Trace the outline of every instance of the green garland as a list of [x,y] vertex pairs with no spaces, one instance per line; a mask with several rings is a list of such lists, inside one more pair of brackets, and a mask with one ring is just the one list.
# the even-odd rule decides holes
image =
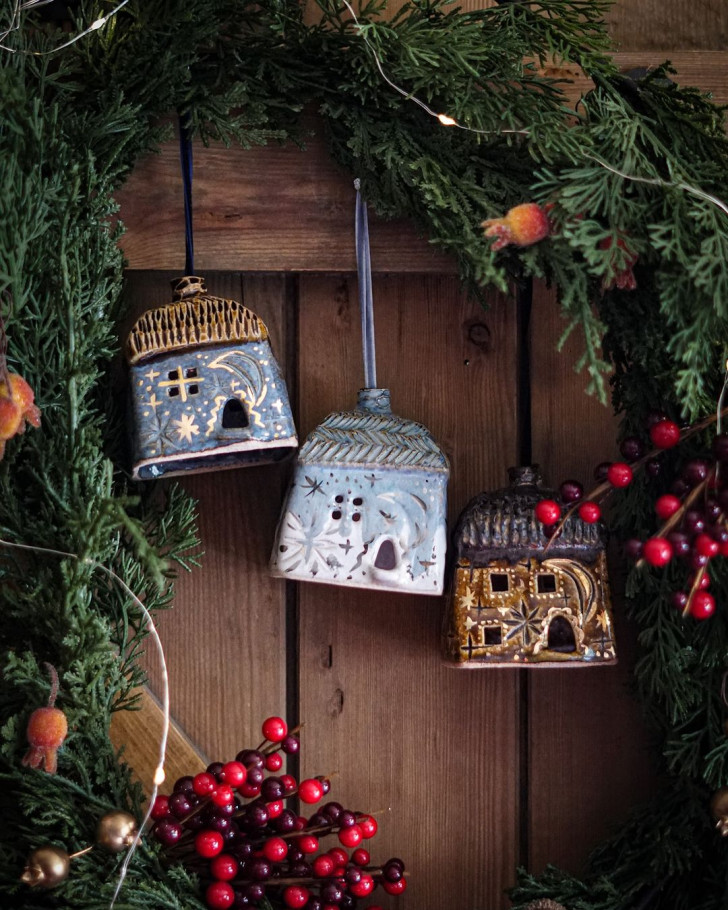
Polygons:
[[[140,156],[163,139],[159,118],[174,111],[189,117],[201,138],[248,144],[301,137],[297,114],[308,104],[321,113],[333,156],[361,178],[365,195],[382,216],[408,218],[458,261],[463,280],[477,293],[487,283],[507,292],[512,280],[537,275],[557,284],[568,328],[582,331],[590,389],[606,397],[605,375],[615,371],[614,400],[630,433],[651,407],[688,417],[714,407],[718,367],[725,359],[728,270],[728,216],[708,196],[728,199],[728,151],[721,112],[701,93],[675,85],[667,68],[633,80],[616,73],[603,21],[608,0],[533,0],[465,14],[433,0],[413,1],[387,22],[380,1],[362,8],[358,28],[337,3],[320,0],[321,22],[309,26],[293,0],[131,0],[106,26],[55,55],[36,56],[67,38],[30,11],[0,48],[0,286],[10,341],[9,366],[30,381],[43,414],[43,427],[10,441],[0,468],[0,534],[4,540],[70,552],[79,559],[1,549],[0,562],[3,598],[0,775],[4,832],[0,848],[0,887],[6,906],[107,908],[114,887],[116,860],[94,852],[77,860],[68,882],[51,892],[29,891],[17,881],[29,850],[50,841],[78,850],[92,841],[94,818],[113,807],[139,810],[141,795],[107,739],[111,712],[128,707],[131,688],[142,679],[137,659],[141,616],[121,588],[94,566],[110,567],[155,610],[170,604],[172,568],[191,564],[196,546],[192,505],[174,488],[163,503],[135,499],[121,470],[123,425],[112,405],[110,365],[117,352],[122,262],[116,241],[113,194]],[[627,593],[641,631],[637,681],[648,715],[662,738],[667,784],[659,799],[598,852],[587,883],[551,869],[536,880],[524,873],[513,896],[516,906],[547,896],[574,910],[635,910],[640,906],[717,910],[727,905],[728,847],[712,830],[706,804],[713,789],[728,782],[728,743],[722,729],[719,691],[728,653],[728,618],[724,612],[697,628],[665,608],[669,579],[633,572]],[[57,777],[21,768],[28,715],[48,697],[43,661],[57,666],[70,729]],[[163,869],[152,846],[140,848],[118,908],[200,908],[193,880],[180,868]],[[527,200],[551,204],[552,236],[532,248],[494,253],[482,237],[479,222]],[[574,116],[559,82],[541,75],[535,63],[549,57],[585,68],[596,84]],[[631,489],[618,520],[625,534],[643,533],[659,481]],[[381,79],[372,48],[392,81],[480,133],[444,127]],[[606,290],[634,256],[638,255],[635,291]],[[99,17],[97,2],[71,6],[77,29]]]

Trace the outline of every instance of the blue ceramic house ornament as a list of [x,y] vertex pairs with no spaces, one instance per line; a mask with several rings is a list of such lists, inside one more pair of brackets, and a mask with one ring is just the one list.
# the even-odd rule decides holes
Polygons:
[[356,409],[331,413],[307,438],[301,450],[279,524],[271,560],[272,573],[287,578],[371,588],[439,595],[443,589],[446,543],[446,489],[449,472],[448,460],[424,426],[391,413],[389,389],[377,388],[367,219],[357,180],[356,241],[366,389],[360,390]]
[[446,546],[446,488],[449,472],[447,458],[423,425],[391,414],[389,389],[361,389],[356,410],[331,413],[307,438],[300,451],[295,473],[279,524],[270,566],[273,574],[287,578],[435,595],[442,594]]
[[241,303],[208,295],[202,279],[188,276],[173,283],[173,303],[145,312],[134,325],[127,339],[127,359],[130,366],[134,428],[133,478],[144,479],[272,462],[286,456],[298,445],[285,384],[272,353],[265,324]]

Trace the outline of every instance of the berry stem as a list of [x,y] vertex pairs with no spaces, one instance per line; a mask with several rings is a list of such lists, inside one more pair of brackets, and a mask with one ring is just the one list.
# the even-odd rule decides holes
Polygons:
[[706,567],[702,566],[696,573],[694,581],[688,594],[686,605],[682,612],[682,617],[685,618],[689,615],[694,595],[699,588],[703,577],[706,571]]
[[48,672],[51,679],[51,687],[47,705],[49,707],[54,707],[59,689],[59,680],[57,672],[54,666],[48,662],[44,662],[44,666]]

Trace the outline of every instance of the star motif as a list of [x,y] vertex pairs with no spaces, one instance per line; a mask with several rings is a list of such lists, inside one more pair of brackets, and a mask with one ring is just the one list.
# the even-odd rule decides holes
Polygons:
[[460,600],[461,606],[466,609],[470,609],[476,607],[478,599],[475,593],[471,588],[467,588],[464,596]]
[[273,402],[271,406],[277,410],[279,414],[282,412],[283,407],[283,403],[280,398]]
[[609,621],[605,610],[597,615],[596,620],[597,624],[599,625],[603,632],[607,632],[609,628]]
[[351,544],[349,539],[347,539],[345,544],[339,544],[338,546],[342,549],[343,549],[345,554],[349,554],[348,553],[353,547],[353,545]]
[[473,626],[477,625],[476,621],[474,620],[469,616],[468,616],[465,621],[465,626],[468,631],[470,631],[473,627]]
[[375,483],[379,478],[373,473],[369,475],[364,475],[364,479],[369,481],[371,486],[373,487]]
[[199,434],[199,426],[194,423],[194,416],[187,414],[183,414],[180,420],[171,421],[176,430],[177,436],[179,440],[183,439],[189,442],[193,441],[191,436]]
[[161,375],[160,371],[155,371],[152,367],[147,373],[143,374],[149,381],[149,382],[153,383],[155,378]]
[[306,497],[311,496],[318,492],[323,495],[322,485],[322,481],[318,481],[311,477],[305,474],[305,483],[301,485],[304,489],[308,489],[309,492],[306,493]]
[[149,405],[155,409],[163,403],[157,398],[154,392],[149,399]]

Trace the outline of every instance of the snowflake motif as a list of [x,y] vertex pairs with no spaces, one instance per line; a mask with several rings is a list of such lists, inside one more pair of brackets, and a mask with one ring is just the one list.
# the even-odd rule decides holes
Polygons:
[[287,572],[294,571],[302,565],[313,564],[318,572],[317,560],[326,566],[331,555],[331,551],[336,547],[336,542],[322,535],[317,519],[314,514],[306,525],[301,516],[294,513],[288,513],[285,519],[285,530],[282,536],[286,547],[285,565],[280,566]]
[[311,496],[317,492],[324,495],[322,488],[322,481],[318,481],[314,478],[305,475],[305,483],[301,484],[301,488],[310,490],[306,493],[306,497]]
[[192,435],[199,435],[199,427],[194,421],[194,415],[182,414],[181,419],[172,421],[172,425],[175,429],[177,436],[180,441],[184,439],[188,442],[192,442]]
[[508,629],[505,640],[509,642],[521,634],[523,646],[527,646],[540,635],[542,627],[542,621],[539,615],[539,606],[531,607],[523,598],[517,606],[512,607],[502,621]]

